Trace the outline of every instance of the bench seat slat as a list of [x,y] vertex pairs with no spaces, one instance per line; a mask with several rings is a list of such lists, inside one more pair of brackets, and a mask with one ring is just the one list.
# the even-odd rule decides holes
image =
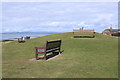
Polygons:
[[55,50],[59,50],[61,48],[57,47],[59,48],[55,48],[47,50],[46,51],[47,53]]

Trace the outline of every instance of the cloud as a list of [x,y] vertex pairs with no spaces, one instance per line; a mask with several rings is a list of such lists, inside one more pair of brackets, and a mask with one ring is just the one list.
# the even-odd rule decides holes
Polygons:
[[108,14],[110,13],[106,14],[97,14],[97,18],[93,21],[96,22],[102,22],[100,21],[104,22],[102,23],[109,22],[113,19],[111,18],[114,17],[113,14]]
[[78,3],[72,2],[74,3],[66,2],[48,2],[30,3],[29,2],[23,3],[25,2],[21,3],[11,2],[13,3],[3,3],[3,21],[2,19],[3,25],[3,31],[46,31],[44,30],[49,31],[72,31],[73,28],[78,28],[83,26],[86,28],[95,28],[97,32],[98,31],[102,31],[104,26],[105,28],[109,27],[109,23],[110,24],[116,25],[118,22],[117,23],[118,18],[117,13],[117,3],[97,3],[93,2],[89,3],[79,2]]
[[47,25],[49,26],[57,26],[64,23],[60,22],[52,22]]

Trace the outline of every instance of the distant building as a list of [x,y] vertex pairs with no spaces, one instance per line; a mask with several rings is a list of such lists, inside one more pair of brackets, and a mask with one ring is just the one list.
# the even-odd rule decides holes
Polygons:
[[101,33],[105,35],[116,36],[120,36],[120,29],[112,29],[112,27],[109,28],[111,29],[106,29]]

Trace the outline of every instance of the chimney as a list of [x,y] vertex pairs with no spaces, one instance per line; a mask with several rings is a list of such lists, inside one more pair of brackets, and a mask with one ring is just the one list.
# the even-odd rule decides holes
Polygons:
[[84,29],[82,26],[82,31]]
[[109,28],[112,29],[112,27]]
[[83,28],[80,28],[80,32],[82,29]]

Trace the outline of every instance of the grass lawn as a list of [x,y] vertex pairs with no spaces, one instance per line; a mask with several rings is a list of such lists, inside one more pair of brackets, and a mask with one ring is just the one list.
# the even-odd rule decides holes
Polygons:
[[[118,78],[118,39],[114,37],[98,34],[97,34],[95,38],[73,38],[73,37],[72,33],[61,33],[57,34],[49,35],[41,37],[28,40],[24,43],[19,43],[16,41],[10,42],[12,43],[3,44],[2,49],[2,59],[3,57],[2,70],[3,70],[2,75],[3,78]],[[34,47],[39,46],[43,46],[46,40],[54,40],[58,39],[62,39],[62,50],[64,50],[64,52],[60,55],[54,59],[48,61],[42,60],[34,61],[30,61],[28,60],[35,57],[35,51]]]

